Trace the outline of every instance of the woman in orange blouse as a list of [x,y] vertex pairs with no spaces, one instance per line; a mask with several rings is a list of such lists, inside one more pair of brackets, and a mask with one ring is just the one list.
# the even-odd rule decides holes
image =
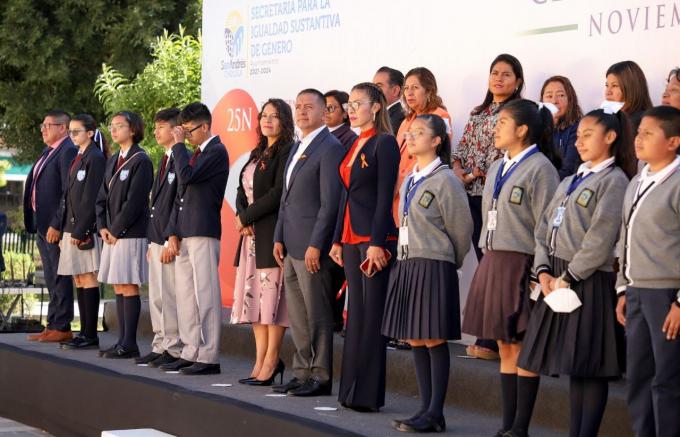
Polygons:
[[397,139],[400,149],[400,162],[398,176],[393,197],[393,216],[396,223],[398,219],[399,190],[404,180],[412,172],[416,159],[407,152],[405,134],[409,131],[411,124],[419,114],[435,114],[441,117],[447,125],[447,132],[452,138],[452,120],[445,107],[441,98],[438,94],[437,82],[432,72],[423,66],[411,69],[406,75],[403,91],[403,97],[406,103],[407,114],[397,133]]
[[[384,405],[385,387],[386,338],[380,333],[389,277],[389,270],[393,263],[389,254],[395,254],[397,231],[392,215],[392,200],[400,158],[397,142],[391,132],[385,97],[381,90],[373,83],[360,83],[353,88],[346,106],[352,127],[361,129],[361,134],[354,142],[341,163],[339,171],[344,188],[335,229],[334,244],[330,254],[332,260],[344,267],[348,285],[348,314],[339,393],[339,400],[343,406],[359,411],[376,411]],[[365,260],[368,264],[364,273],[360,266]]]

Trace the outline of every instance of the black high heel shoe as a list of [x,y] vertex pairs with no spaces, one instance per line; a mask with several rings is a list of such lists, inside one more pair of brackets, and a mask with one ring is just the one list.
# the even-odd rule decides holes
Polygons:
[[248,378],[243,378],[238,380],[239,383],[242,384],[246,384],[251,381],[256,379],[256,377],[246,377]]
[[280,374],[280,383],[282,384],[285,367],[285,365],[280,358],[277,365],[269,379],[265,380],[260,380],[255,378],[249,381],[244,382],[246,385],[255,386],[271,386],[274,382],[275,378]]

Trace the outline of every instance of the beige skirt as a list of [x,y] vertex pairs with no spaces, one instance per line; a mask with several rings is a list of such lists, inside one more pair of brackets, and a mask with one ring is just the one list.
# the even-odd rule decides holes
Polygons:
[[71,233],[64,231],[63,237],[59,244],[60,248],[60,254],[58,268],[58,274],[63,276],[76,275],[95,272],[99,270],[101,247],[101,241],[99,237],[95,236],[94,241],[94,246],[92,249],[84,250],[79,249],[76,245],[71,244]]
[[123,238],[117,240],[115,245],[103,244],[98,281],[109,284],[134,284],[139,285],[148,283],[149,273],[149,269],[146,254],[148,244],[146,238]]

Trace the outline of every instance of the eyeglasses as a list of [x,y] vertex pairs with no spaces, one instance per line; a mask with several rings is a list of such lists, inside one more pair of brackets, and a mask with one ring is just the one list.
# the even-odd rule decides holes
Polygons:
[[404,133],[404,135],[405,139],[410,140],[414,140],[419,137],[423,135],[425,132],[422,130],[417,130],[415,131],[409,131]]
[[326,105],[326,109],[329,113],[333,113],[337,110],[340,109],[339,106],[333,105],[328,105],[327,107]]
[[372,101],[351,101],[342,105],[343,108],[346,112],[350,109],[354,110],[352,111],[357,111],[361,105],[366,104],[370,104],[375,103]]
[[39,124],[39,130],[48,129],[52,126],[58,126],[65,125],[62,123],[43,123]]
[[116,124],[112,124],[108,126],[108,130],[111,132],[113,132],[115,130],[119,130],[128,127],[128,125],[120,123]]
[[263,114],[261,115],[260,116],[260,120],[264,120],[269,121],[277,120],[280,118],[279,115],[280,114]]
[[184,129],[184,134],[186,138],[191,137],[194,131],[195,131],[201,127],[204,123],[202,123],[191,129]]
[[72,129],[74,130],[69,130],[67,131],[69,136],[76,136],[87,131],[84,129]]
[[676,69],[671,70],[667,79],[667,83],[671,81],[674,76],[676,80],[680,81],[680,68],[678,67],[674,68]]

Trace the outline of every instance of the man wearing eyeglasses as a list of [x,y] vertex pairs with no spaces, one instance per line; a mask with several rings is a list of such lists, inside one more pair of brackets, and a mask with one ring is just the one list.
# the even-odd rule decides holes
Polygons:
[[25,185],[24,200],[24,222],[26,230],[30,233],[37,233],[37,244],[43,265],[45,281],[48,289],[50,299],[47,318],[47,326],[41,333],[30,335],[27,340],[45,342],[60,342],[72,339],[70,324],[73,319],[73,293],[71,276],[62,276],[57,274],[60,253],[59,242],[61,237],[62,219],[60,205],[67,186],[69,168],[78,150],[67,135],[70,118],[69,114],[60,110],[49,111],[40,126],[43,141],[47,146],[30,171]]

